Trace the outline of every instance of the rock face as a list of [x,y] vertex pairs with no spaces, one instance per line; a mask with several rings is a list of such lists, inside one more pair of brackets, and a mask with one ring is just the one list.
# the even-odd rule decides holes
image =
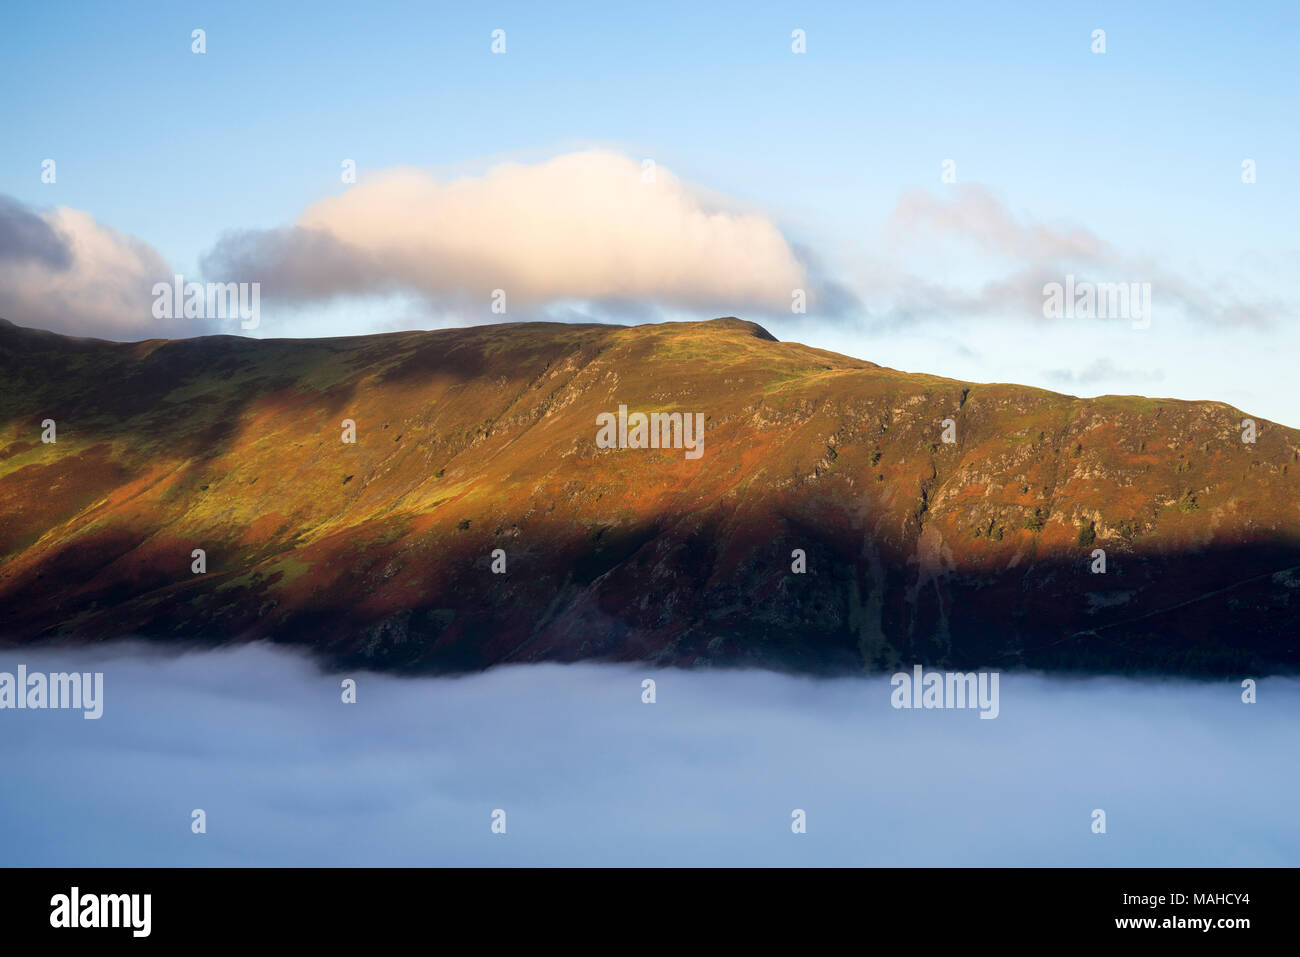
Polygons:
[[[336,664],[411,670],[472,670],[497,663],[600,658],[674,664],[750,664],[818,671],[899,666],[1037,668],[1252,676],[1298,670],[1300,655],[1300,432],[1256,418],[1256,442],[1242,441],[1244,413],[1219,403],[1115,397],[1085,400],[1012,385],[967,383],[901,372],[776,339],[751,322],[721,320],[631,327],[530,323],[297,342],[223,337],[121,344],[76,339],[0,324],[0,641],[95,640],[127,635],[205,643],[262,638],[311,646]],[[703,450],[636,447],[636,413],[702,414]],[[625,406],[626,436],[598,443],[598,417]],[[57,442],[41,441],[52,419]]]

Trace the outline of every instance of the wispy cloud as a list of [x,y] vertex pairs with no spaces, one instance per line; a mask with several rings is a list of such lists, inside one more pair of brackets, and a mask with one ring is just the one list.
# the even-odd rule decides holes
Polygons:
[[957,187],[955,200],[946,201],[925,190],[909,190],[900,197],[887,223],[887,232],[894,238],[905,238],[922,232],[951,235],[1007,257],[1026,262],[1069,261],[1100,264],[1113,260],[1118,256],[1109,245],[1085,228],[1026,222],[1017,219],[1004,203],[987,190],[974,184]]
[[1148,370],[1131,369],[1118,366],[1109,359],[1099,358],[1078,370],[1064,369],[1049,370],[1046,374],[1049,379],[1063,385],[1073,385],[1084,386],[1102,382],[1125,382],[1137,384],[1157,383],[1164,380],[1164,372],[1158,369]]
[[[1280,322],[1300,309],[1295,301],[1261,295],[1223,278],[1200,276],[1191,278],[1152,257],[1125,251],[1081,226],[1036,222],[1017,215],[1000,199],[979,185],[956,186],[950,200],[926,191],[909,191],[899,198],[882,232],[888,254],[859,277],[866,299],[878,304],[872,318],[875,324],[888,326],[917,320],[998,317],[1043,320],[1043,286],[1048,283],[1062,283],[1067,273],[1094,283],[1151,283],[1154,313],[1217,325],[1262,327]],[[954,263],[977,264],[970,272],[977,280],[939,280],[934,276],[952,272]],[[936,267],[921,274],[906,267],[920,258]]]

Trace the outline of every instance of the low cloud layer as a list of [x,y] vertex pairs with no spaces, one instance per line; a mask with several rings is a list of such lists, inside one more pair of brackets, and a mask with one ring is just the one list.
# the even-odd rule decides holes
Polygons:
[[[93,722],[72,711],[0,711],[0,841],[5,863],[18,866],[441,865],[1295,866],[1300,860],[1294,729],[1300,719],[1300,682],[1272,677],[1259,682],[1259,705],[1242,705],[1237,682],[1149,682],[1001,675],[999,717],[984,721],[975,710],[893,710],[888,676],[818,681],[757,671],[655,672],[632,666],[519,666],[459,679],[397,678],[357,672],[357,703],[341,704],[340,675],[323,675],[298,656],[256,645],[176,656],[110,645],[76,651],[0,651],[0,671],[103,671],[104,715]],[[642,679],[657,679],[656,704],[642,704]],[[206,811],[207,834],[190,833],[194,808]],[[507,811],[507,834],[491,833],[491,813]],[[807,834],[791,834],[791,812],[807,813]],[[1095,808],[1107,812],[1107,835],[1090,831]]]
[[470,307],[486,316],[494,289],[505,290],[508,309],[563,301],[656,303],[678,307],[789,312],[793,290],[810,286],[807,270],[775,224],[763,215],[718,208],[661,166],[648,177],[640,162],[608,151],[594,150],[564,155],[536,164],[502,163],[480,176],[443,181],[420,169],[394,169],[372,174],[339,195],[313,204],[283,229],[227,233],[203,260],[205,276],[221,280],[261,281],[266,296],[300,302],[371,293],[414,292],[442,306]]
[[176,334],[175,329],[162,329],[151,314],[153,283],[170,280],[172,273],[162,256],[149,244],[96,221],[89,213],[64,207],[46,211],[31,210],[11,198],[0,196],[0,316],[25,326],[38,327],[71,335],[110,338],[141,338]]

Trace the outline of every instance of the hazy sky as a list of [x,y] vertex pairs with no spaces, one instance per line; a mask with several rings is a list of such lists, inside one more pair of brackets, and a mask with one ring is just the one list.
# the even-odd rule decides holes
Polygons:
[[[91,721],[72,711],[0,711],[0,865],[80,866],[349,865],[1292,866],[1300,862],[1293,733],[1300,715],[1300,682],[1279,677],[1260,680],[1256,705],[1242,704],[1238,682],[1152,682],[1001,674],[999,716],[985,721],[976,710],[893,710],[887,676],[816,680],[758,671],[657,671],[602,665],[504,667],[461,679],[412,679],[357,673],[356,704],[341,703],[341,675],[323,675],[300,656],[258,645],[182,655],[109,644],[79,651],[0,652],[0,671],[102,671],[103,717]],[[656,703],[642,703],[642,680],[656,678]],[[194,809],[206,812],[206,834],[191,833]],[[490,831],[496,809],[506,811],[504,836]],[[806,814],[806,834],[791,832],[795,809]],[[1093,833],[1094,810],[1106,812],[1106,834]]]
[[[261,336],[323,335],[543,317],[638,321],[736,314],[765,323],[774,333],[894,366],[978,381],[1018,381],[1078,394],[1133,393],[1221,399],[1252,413],[1300,427],[1300,394],[1291,386],[1300,345],[1296,214],[1300,207],[1300,6],[1204,4],[800,4],[498,5],[228,3],[12,6],[1,9],[0,317],[59,330],[126,339],[235,331],[209,320],[153,320],[150,285],[178,271],[188,279],[263,283]],[[1122,319],[1044,319],[1041,287],[1070,275],[1096,282],[1151,283],[1150,328]],[[511,294],[506,316],[490,313],[491,289]],[[807,315],[791,314],[791,288],[808,291]],[[192,30],[205,30],[206,53],[192,53]],[[356,184],[342,182],[343,161],[356,162]],[[794,30],[805,31],[806,53],[792,52]],[[1105,30],[1105,53],[1092,53],[1095,29]],[[55,160],[55,182],[42,182],[44,160]],[[504,30],[505,54],[491,52],[496,29]],[[1253,160],[1256,182],[1243,183],[1243,160]]]

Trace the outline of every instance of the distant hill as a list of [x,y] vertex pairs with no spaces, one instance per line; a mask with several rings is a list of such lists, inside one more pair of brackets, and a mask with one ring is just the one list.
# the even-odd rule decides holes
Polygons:
[[[223,336],[126,344],[68,338],[0,322],[0,641],[96,640],[125,635],[212,642],[263,638],[313,647],[334,664],[402,670],[467,670],[505,662],[611,659],[673,664],[750,664],[813,671],[904,666],[1026,668],[1253,676],[1300,666],[1300,432],[1257,418],[1257,442],[1242,442],[1244,412],[1219,403],[1124,397],[1080,399],[1016,385],[976,384],[901,372],[774,338],[756,324],[731,319],[628,327],[534,323],[316,340],[255,340]],[[698,459],[682,448],[600,448],[597,417],[642,412],[701,414],[706,429]],[[193,549],[206,551],[206,574],[192,574]],[[41,442],[45,419],[55,420],[57,443]],[[1106,573],[1091,572],[1094,549],[1105,550]],[[355,444],[342,442],[345,418],[355,421]],[[493,573],[493,550],[504,551],[505,574]],[[794,549],[804,552],[807,572],[793,573]]]

